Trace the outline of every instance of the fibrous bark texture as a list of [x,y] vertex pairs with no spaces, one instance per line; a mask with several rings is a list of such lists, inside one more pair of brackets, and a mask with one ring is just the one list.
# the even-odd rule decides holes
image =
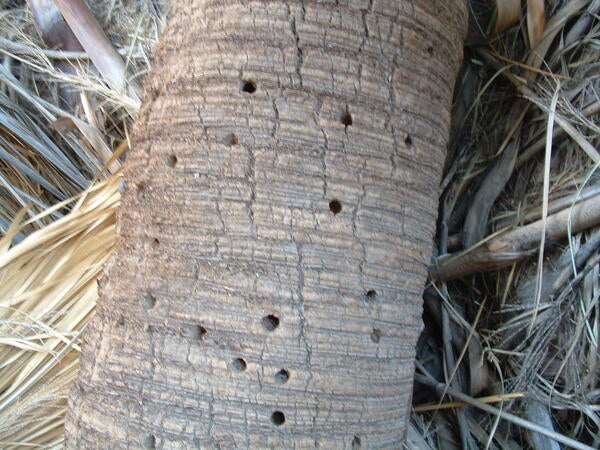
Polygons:
[[460,61],[466,13],[462,0],[362,1],[180,1],[174,2],[172,16],[146,87],[145,104],[136,126],[133,149],[125,165],[126,184],[118,226],[121,242],[102,282],[100,303],[86,333],[79,380],[72,391],[66,427],[68,448],[399,448],[403,439],[411,394],[415,346],[421,327],[421,295],[430,259],[454,78]]

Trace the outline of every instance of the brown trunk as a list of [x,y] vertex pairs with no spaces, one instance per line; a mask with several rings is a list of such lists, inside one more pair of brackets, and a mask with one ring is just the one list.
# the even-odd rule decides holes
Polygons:
[[121,242],[103,281],[97,312],[86,333],[80,378],[72,392],[66,428],[68,448],[270,448],[400,448],[404,434],[411,394],[415,346],[421,327],[421,296],[432,246],[440,175],[444,159],[453,81],[461,56],[466,15],[463,0],[307,2],[185,1],[175,1],[170,24],[158,53],[125,171],[127,183],[118,224]]

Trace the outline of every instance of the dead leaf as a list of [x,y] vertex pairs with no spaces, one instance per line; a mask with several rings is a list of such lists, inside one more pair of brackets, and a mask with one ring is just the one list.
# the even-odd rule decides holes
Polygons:
[[497,17],[495,29],[495,33],[499,33],[509,28],[518,22],[521,14],[521,0],[496,0],[497,10]]
[[527,0],[527,26],[530,48],[534,48],[537,44],[544,31],[546,22],[545,15],[545,4],[544,0]]
[[468,356],[470,380],[470,394],[473,396],[477,396],[491,387],[494,382],[494,376],[490,371],[484,356],[484,350],[478,336],[473,336],[469,343],[468,352]]
[[59,117],[49,125],[51,129],[61,134],[76,131],[77,127],[73,120],[68,117]]

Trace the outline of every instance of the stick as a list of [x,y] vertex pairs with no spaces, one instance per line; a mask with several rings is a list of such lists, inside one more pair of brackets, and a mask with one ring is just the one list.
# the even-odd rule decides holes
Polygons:
[[139,85],[132,79],[127,90],[126,71],[123,61],[106,36],[95,18],[83,0],[55,0],[65,20],[83,47],[87,52],[98,70],[106,80],[110,87],[121,93],[128,93],[134,100],[138,101]]
[[[443,255],[437,258],[429,268],[429,275],[434,280],[446,281],[470,275],[474,273],[501,269],[532,255],[537,252],[536,246],[539,246],[542,229],[542,219],[527,225],[501,234],[483,243],[478,244],[460,253]],[[600,224],[600,197],[596,196],[582,202],[574,206],[547,217],[546,226],[546,240],[551,241],[566,237],[570,215],[572,235]]]
[[[435,403],[415,406],[413,408],[413,412],[418,414],[433,411],[457,408],[468,406],[468,403],[463,401],[454,401],[452,402]],[[512,393],[480,397],[475,399],[484,403],[496,403],[524,397],[525,393],[520,392],[516,393]]]

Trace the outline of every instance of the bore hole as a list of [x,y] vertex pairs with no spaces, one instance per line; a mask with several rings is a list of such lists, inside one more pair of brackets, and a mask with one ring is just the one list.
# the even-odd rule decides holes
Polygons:
[[335,215],[336,215],[342,211],[342,205],[340,201],[336,199],[334,199],[329,202],[329,208],[331,212]]
[[254,81],[250,80],[244,80],[243,83],[242,87],[242,91],[248,93],[253,94],[256,90],[256,84]]
[[156,100],[156,99],[160,93],[160,91],[156,86],[152,86],[148,91],[149,100],[152,102]]
[[377,292],[374,290],[370,290],[366,292],[366,297],[368,301],[372,301],[376,299],[377,295]]
[[285,415],[280,411],[274,411],[271,416],[271,420],[274,425],[279,426],[283,425],[285,422]]
[[146,188],[146,184],[145,182],[141,182],[136,184],[136,188],[138,192],[138,193],[142,193]]
[[429,46],[427,49],[427,52],[429,56],[433,56],[434,52],[434,50],[433,46]]
[[156,447],[156,439],[154,435],[147,435],[144,441],[144,448],[147,449],[155,449]]
[[341,122],[345,127],[350,126],[353,124],[353,120],[352,117],[350,113],[346,111],[341,117]]
[[187,328],[184,332],[186,336],[192,339],[198,340],[202,339],[207,332],[207,331],[203,326],[199,325],[192,325]]
[[381,330],[374,328],[372,331],[370,336],[372,341],[375,343],[379,343],[381,338]]
[[289,379],[290,375],[289,371],[288,371],[284,369],[280,369],[275,375],[275,381],[280,384],[285,384]]
[[409,147],[411,147],[413,143],[412,140],[412,136],[411,138],[410,134],[407,134],[404,141],[406,146]]
[[236,145],[239,143],[238,139],[236,135],[232,133],[229,133],[224,139],[224,144],[228,146],[231,146]]
[[171,154],[167,159],[167,165],[172,168],[174,168],[176,165],[178,161],[178,159],[176,155],[175,154]]
[[159,246],[160,242],[158,238],[154,238],[152,241],[152,244],[153,248],[157,248]]
[[151,309],[155,306],[156,302],[155,296],[149,291],[145,293],[143,300],[143,304],[146,310]]
[[247,366],[245,360],[241,358],[237,358],[232,361],[230,365],[230,370],[233,372],[242,372],[246,370]]
[[357,450],[361,448],[361,440],[358,436],[354,436],[351,446],[352,450]]
[[262,318],[262,324],[264,328],[268,331],[272,332],[273,331],[278,327],[280,323],[280,319],[276,316],[272,315],[268,315]]

